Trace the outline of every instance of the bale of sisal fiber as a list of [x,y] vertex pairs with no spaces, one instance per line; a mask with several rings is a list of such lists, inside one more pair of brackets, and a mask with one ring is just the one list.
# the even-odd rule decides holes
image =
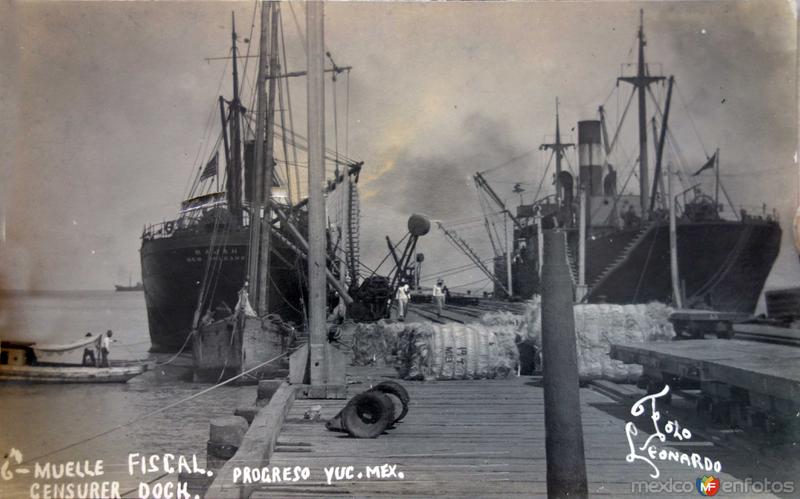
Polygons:
[[[611,359],[609,355],[611,343],[644,343],[669,340],[676,335],[668,318],[672,308],[660,303],[653,302],[648,304],[625,305],[605,304],[575,304],[574,309],[579,375],[582,381],[594,379],[604,379],[617,382],[635,381],[641,374],[641,367],[636,365],[626,365],[619,361]],[[541,345],[541,324],[540,301],[537,296],[526,304],[524,333],[539,349]]]
[[482,324],[464,324],[448,323],[443,325],[421,324],[407,324],[397,351],[397,360],[398,374],[405,379],[447,380],[458,379],[481,379],[507,376],[515,371],[519,359],[514,341],[515,333],[500,326],[489,327]]
[[406,326],[401,323],[395,323],[390,321],[380,320],[375,323],[361,323],[353,325],[344,324],[339,329],[348,333],[347,335],[352,337],[351,343],[352,347],[352,363],[359,366],[381,364],[390,361],[397,347],[398,335],[405,330]]

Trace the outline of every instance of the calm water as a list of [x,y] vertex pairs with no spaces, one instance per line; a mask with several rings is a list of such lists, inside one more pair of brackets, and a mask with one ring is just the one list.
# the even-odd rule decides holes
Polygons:
[[[0,384],[0,451],[4,456],[13,447],[20,450],[27,461],[77,442],[84,442],[38,460],[58,463],[74,460],[104,460],[105,480],[120,480],[122,492],[135,488],[139,481],[153,480],[164,472],[130,477],[127,472],[127,453],[197,455],[201,465],[205,464],[205,451],[210,418],[232,414],[234,407],[252,404],[255,398],[254,387],[221,387],[205,395],[90,441],[84,440],[174,402],[190,396],[211,385],[186,382],[192,358],[183,355],[169,365],[155,369],[131,380],[127,384],[59,385]],[[95,334],[112,329],[117,342],[112,345],[111,357],[119,359],[148,359],[149,340],[143,294],[139,292],[61,292],[36,295],[15,295],[4,304],[14,310],[15,328],[2,339],[64,343],[79,339],[89,330]],[[0,482],[0,497],[27,497],[31,481],[17,475],[13,480]],[[162,356],[153,358],[163,362],[171,356]]]

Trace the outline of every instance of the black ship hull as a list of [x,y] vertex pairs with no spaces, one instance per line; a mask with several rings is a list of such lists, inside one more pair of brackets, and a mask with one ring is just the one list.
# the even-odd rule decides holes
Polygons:
[[[720,220],[699,222],[679,222],[677,226],[677,246],[681,288],[686,299],[684,306],[735,312],[753,313],[766,280],[780,249],[781,229],[776,222],[753,219],[741,222]],[[586,283],[589,289],[585,302],[592,303],[634,304],[655,301],[671,303],[673,294],[670,273],[669,228],[666,222],[651,225],[616,231],[600,235],[591,235],[587,239]],[[539,291],[537,269],[537,243],[535,235],[527,241],[527,247],[518,261],[512,264],[512,277],[515,287],[515,295],[526,298]],[[569,230],[568,235],[570,265],[577,282],[578,235],[576,230]],[[495,274],[505,283],[505,265],[500,256],[495,262]]]
[[[175,351],[183,346],[191,329],[199,294],[203,281],[211,246],[212,233],[195,234],[176,234],[171,237],[144,240],[141,249],[141,264],[152,351]],[[270,300],[269,309],[280,316],[284,321],[302,322],[302,298],[305,292],[301,280],[303,260],[299,260],[295,252],[279,240],[273,239],[273,249],[270,261]],[[242,287],[245,279],[248,250],[249,230],[245,228],[231,230],[220,256],[221,271],[215,273],[215,286],[210,299],[212,309],[224,304],[232,310],[236,305],[238,292]]]

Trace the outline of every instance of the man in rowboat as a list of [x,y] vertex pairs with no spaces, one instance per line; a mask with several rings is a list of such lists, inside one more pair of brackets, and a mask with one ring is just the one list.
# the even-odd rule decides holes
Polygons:
[[100,367],[109,367],[109,363],[108,356],[110,348],[111,338],[113,334],[112,330],[108,330],[105,335],[102,335],[100,341]]
[[[96,367],[97,363],[95,352],[98,346],[98,342],[97,341],[93,344],[93,348],[85,348],[83,353],[82,364],[83,366],[87,366]],[[85,336],[86,338],[92,337],[92,332],[87,332]]]

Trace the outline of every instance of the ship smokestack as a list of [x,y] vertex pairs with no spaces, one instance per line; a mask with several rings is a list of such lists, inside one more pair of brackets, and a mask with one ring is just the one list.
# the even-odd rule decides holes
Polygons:
[[579,185],[584,188],[589,196],[603,196],[603,174],[602,167],[603,163],[601,137],[601,122],[597,120],[578,121],[578,144],[579,166]]

